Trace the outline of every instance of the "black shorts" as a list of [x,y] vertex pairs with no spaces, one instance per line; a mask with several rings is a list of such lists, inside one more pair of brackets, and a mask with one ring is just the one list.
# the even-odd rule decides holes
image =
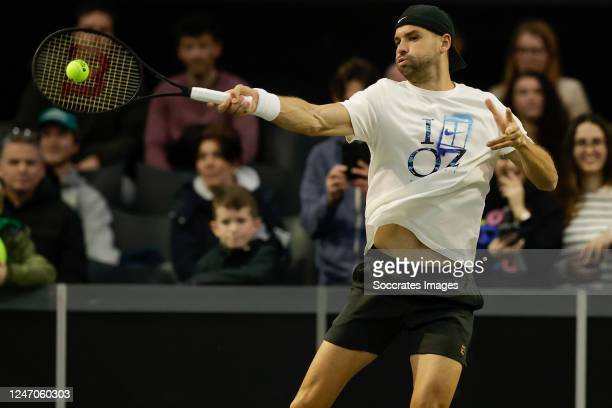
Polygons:
[[358,350],[379,354],[403,331],[407,331],[408,344],[404,347],[411,354],[433,354],[445,356],[457,361],[467,367],[466,357],[471,340],[473,325],[473,310],[482,307],[482,296],[463,302],[451,297],[418,295],[395,296],[391,295],[364,295],[363,282],[364,265],[362,261],[353,271],[353,284],[350,290],[349,301],[326,334],[325,340],[347,349]]

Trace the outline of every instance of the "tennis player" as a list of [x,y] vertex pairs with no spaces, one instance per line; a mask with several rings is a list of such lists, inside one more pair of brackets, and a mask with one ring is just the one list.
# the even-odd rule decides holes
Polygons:
[[[496,161],[503,156],[513,161],[537,188],[550,191],[555,189],[558,176],[550,155],[530,139],[518,119],[491,94],[452,81],[449,73],[465,67],[465,63],[453,46],[454,26],[449,16],[439,8],[427,5],[415,5],[407,8],[395,25],[396,65],[408,81],[400,82],[383,79],[341,103],[314,105],[295,97],[279,97],[263,90],[239,86],[229,91],[231,96],[217,107],[220,111],[235,114],[255,114],[293,132],[314,136],[346,136],[348,141],[359,140],[366,142],[371,150],[366,212],[367,249],[388,249],[425,250],[445,259],[459,259],[461,250],[475,251],[481,215]],[[450,297],[436,296],[363,296],[364,263],[362,263],[355,268],[349,303],[333,323],[311,364],[291,407],[330,407],[347,382],[380,354],[400,332],[408,331],[412,340],[403,346],[409,352],[413,378],[412,407],[449,407],[457,386],[471,339],[474,310],[482,307],[482,297],[478,295]],[[252,96],[253,102],[249,103],[244,96]]]

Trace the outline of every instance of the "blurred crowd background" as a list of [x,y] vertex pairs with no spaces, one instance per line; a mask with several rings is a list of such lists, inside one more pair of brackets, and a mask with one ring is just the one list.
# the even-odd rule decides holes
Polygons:
[[[225,90],[242,83],[320,103],[343,100],[380,79],[404,80],[394,66],[393,25],[406,3],[291,2],[205,3],[156,1],[147,3],[71,2],[39,5],[33,18],[17,18],[0,28],[5,45],[0,116],[3,138],[1,146],[2,213],[0,233],[9,257],[0,266],[0,286],[33,286],[56,282],[111,282],[209,284],[348,284],[365,245],[364,212],[369,155],[366,147],[337,138],[312,138],[290,133],[254,117],[231,118],[192,100],[181,98],[159,98],[104,115],[75,115],[53,108],[38,93],[30,77],[30,61],[38,43],[54,30],[77,25],[117,35],[151,66],[182,84]],[[560,172],[559,188],[553,193],[537,191],[509,161],[499,161],[483,214],[479,247],[499,255],[525,249],[561,250],[568,266],[552,278],[507,262],[500,266],[495,284],[554,286],[568,284],[604,286],[612,282],[611,263],[605,252],[612,244],[612,141],[607,118],[612,117],[606,61],[609,48],[601,36],[611,8],[604,3],[532,4],[439,3],[453,17],[458,33],[456,42],[469,66],[452,79],[491,92],[515,112],[532,138],[551,152]],[[141,94],[165,91],[168,86],[148,77]],[[16,16],[32,15],[25,5],[17,5]]]

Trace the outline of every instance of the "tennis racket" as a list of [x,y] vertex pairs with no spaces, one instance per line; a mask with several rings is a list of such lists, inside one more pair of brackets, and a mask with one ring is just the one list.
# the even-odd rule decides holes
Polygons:
[[[159,97],[182,96],[203,102],[223,103],[228,97],[227,93],[205,88],[181,86],[156,71],[143,61],[123,42],[113,36],[90,29],[74,28],[65,28],[47,36],[36,50],[32,63],[32,75],[37,89],[52,103],[61,109],[77,113],[101,113],[117,110],[133,102]],[[138,96],[143,84],[143,67],[157,78],[176,87],[176,92]],[[81,83],[75,83],[67,77],[65,71],[67,64],[76,59],[84,60],[89,66],[89,77]],[[245,102],[250,102],[252,97],[246,97]]]

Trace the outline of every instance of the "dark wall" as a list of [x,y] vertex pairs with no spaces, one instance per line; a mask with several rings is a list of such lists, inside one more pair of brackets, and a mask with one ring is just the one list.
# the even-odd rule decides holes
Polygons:
[[[174,25],[181,15],[194,12],[213,13],[224,26],[225,54],[220,62],[221,66],[242,76],[251,83],[278,93],[298,95],[314,102],[325,102],[328,98],[327,84],[336,67],[352,55],[370,58],[382,71],[393,59],[392,29],[394,21],[408,2],[367,3],[345,2],[243,2],[157,1],[144,3],[132,1],[116,6],[118,13],[117,35],[131,45],[139,55],[162,73],[171,74],[180,70],[174,51]],[[612,106],[607,103],[606,94],[610,91],[604,61],[610,50],[605,41],[601,41],[601,29],[607,26],[612,7],[608,5],[576,2],[572,5],[531,5],[506,3],[499,5],[449,2],[443,6],[451,15],[465,40],[465,57],[470,67],[454,79],[485,89],[500,80],[504,56],[511,30],[521,20],[528,17],[542,17],[552,23],[559,34],[565,74],[582,79],[595,109],[612,119]],[[51,31],[74,24],[75,1],[38,3],[34,8],[27,2],[10,3],[11,10],[4,10],[0,32],[5,57],[0,67],[3,79],[0,83],[0,120],[9,120],[15,113],[17,101],[29,76],[29,64],[37,44]]]
[[[74,387],[76,406],[89,408],[119,406],[156,408],[176,406],[234,407],[248,406],[276,408],[288,407],[314,354],[315,315],[242,314],[118,313],[72,313],[68,316],[68,342],[67,385]],[[467,368],[463,373],[453,406],[459,408],[573,407],[574,399],[575,320],[571,318],[542,318],[477,316]],[[54,382],[54,313],[2,312],[0,316],[4,329],[0,338],[0,350],[4,351],[1,362],[0,386],[52,386]],[[408,356],[403,349],[400,336],[380,358],[353,379],[339,398],[335,408],[359,407],[384,408],[408,407],[411,390],[411,375]],[[589,323],[588,398],[590,407],[608,407],[610,399],[608,370],[612,357],[609,341],[612,331],[610,319],[590,318]]]

